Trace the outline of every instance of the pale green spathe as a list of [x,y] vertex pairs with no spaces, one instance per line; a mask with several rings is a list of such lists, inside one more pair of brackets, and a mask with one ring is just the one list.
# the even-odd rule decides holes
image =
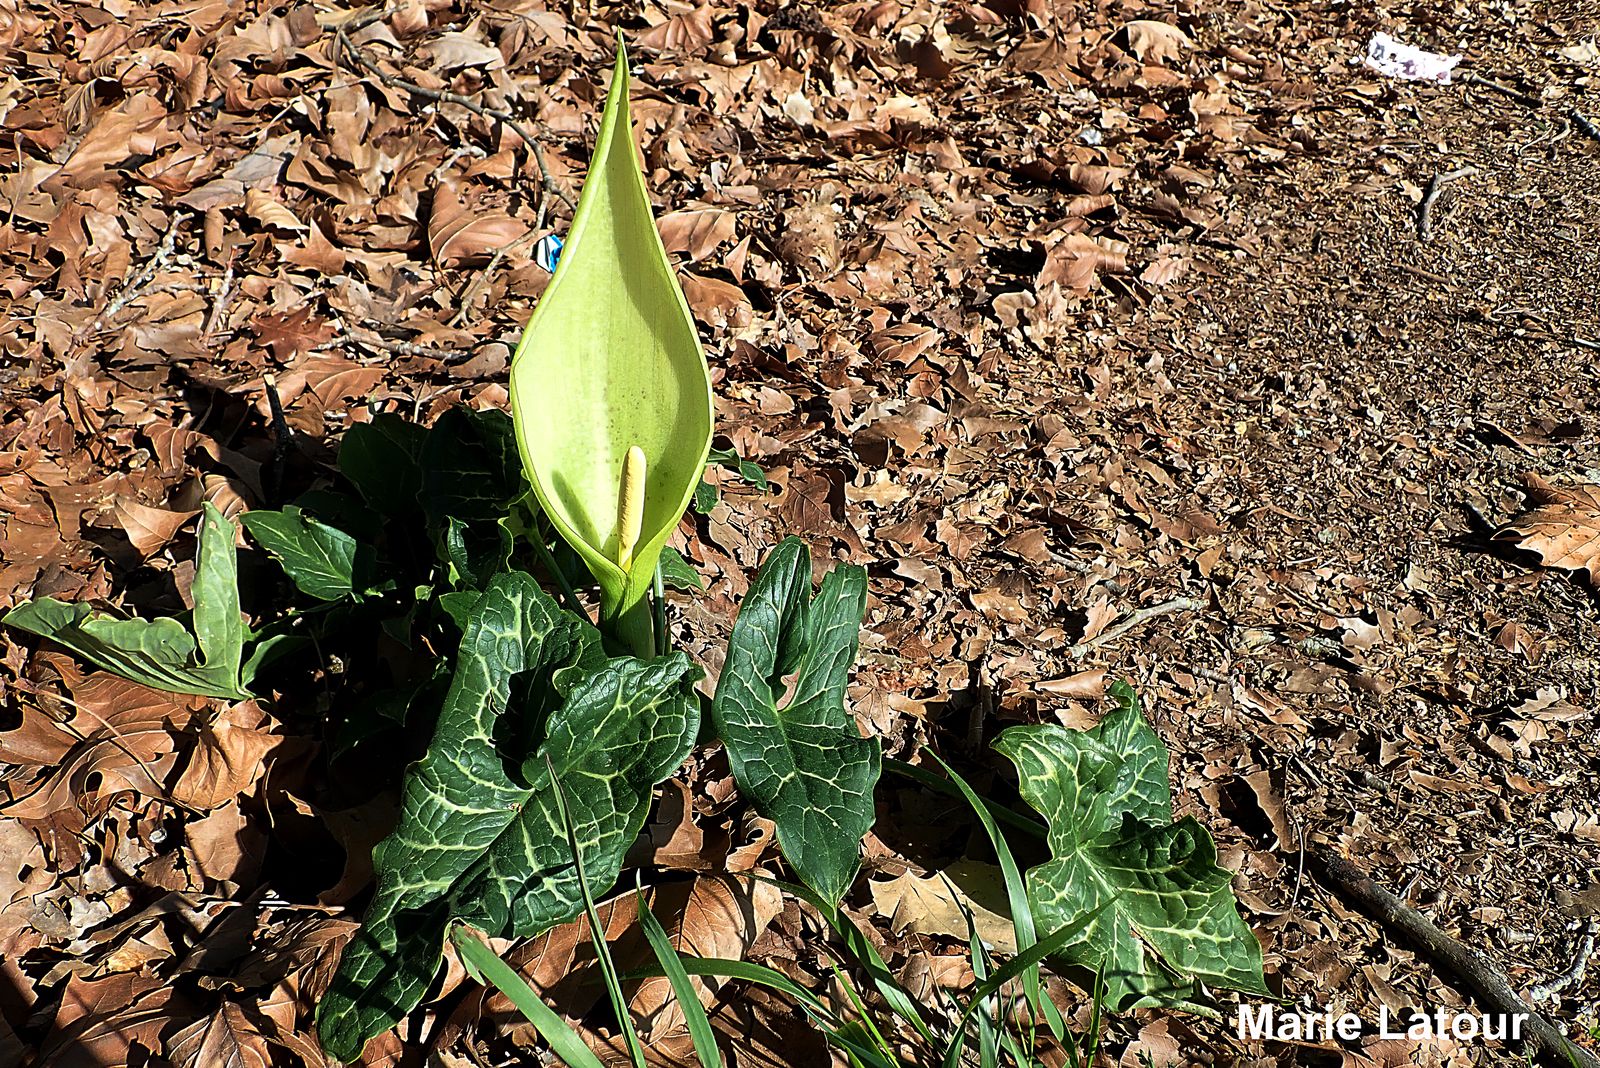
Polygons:
[[[629,74],[621,42],[594,155],[555,275],[537,305],[512,362],[510,393],[520,451],[538,501],[560,535],[580,554],[601,588],[603,620],[633,644],[638,642],[638,614],[663,546],[688,504],[703,472],[712,436],[712,402],[709,372],[691,313],[658,234],[637,157],[628,100]],[[647,460],[643,526],[629,569],[618,566],[618,502],[624,459],[631,446],[642,448]]]

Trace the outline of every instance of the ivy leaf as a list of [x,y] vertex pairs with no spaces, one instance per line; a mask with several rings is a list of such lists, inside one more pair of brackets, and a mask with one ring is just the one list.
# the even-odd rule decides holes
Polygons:
[[1134,692],[1123,682],[1110,688],[1117,708],[1092,730],[1076,731],[1048,723],[1006,729],[994,746],[1018,767],[1022,796],[1047,819],[1052,860],[1031,869],[1025,878],[1040,932],[1056,930],[1102,908],[1080,936],[1058,951],[1055,958],[1093,970],[1103,965],[1107,1007],[1115,1011],[1151,1005],[1202,1008],[1200,983],[1266,995],[1260,945],[1238,913],[1229,872],[1216,864],[1216,847],[1209,833],[1190,817],[1173,823],[1166,748],[1144,719]]
[[[859,735],[854,719],[844,707],[847,678],[856,652],[866,596],[866,574],[861,567],[841,565],[827,574],[814,601],[811,596],[811,558],[803,540],[790,536],[773,550],[748,592],[735,622],[711,711],[741,791],[764,817],[774,820],[781,849],[803,881],[834,906],[849,886],[858,867],[860,843],[875,818],[872,794],[882,767],[879,741]],[[784,676],[796,675],[788,702],[779,707]]]
[[651,661],[605,659],[598,632],[558,607],[524,572],[497,575],[472,609],[459,649],[456,670],[428,753],[407,772],[399,825],[373,852],[378,887],[359,934],[347,945],[331,988],[317,1009],[323,1049],[340,1060],[356,1060],[367,1039],[393,1026],[417,1004],[440,967],[446,923],[457,917],[497,936],[531,935],[570,918],[583,908],[547,770],[539,770],[548,752],[563,780],[576,784],[578,841],[595,880],[614,881],[625,851],[642,825],[653,787],[683,762],[699,728],[689,660],[682,653]]
[[308,596],[325,601],[336,601],[355,595],[355,568],[359,545],[354,537],[311,517],[294,505],[279,511],[255,510],[244,513],[240,519],[251,537],[276,559],[299,590]]
[[190,618],[191,632],[179,618],[125,619],[98,612],[86,603],[67,603],[47,597],[20,604],[4,617],[4,623],[57,642],[94,665],[126,679],[167,691],[233,699],[249,699],[240,675],[246,629],[240,612],[234,526],[212,503],[206,502],[200,524],[193,589],[195,608]]

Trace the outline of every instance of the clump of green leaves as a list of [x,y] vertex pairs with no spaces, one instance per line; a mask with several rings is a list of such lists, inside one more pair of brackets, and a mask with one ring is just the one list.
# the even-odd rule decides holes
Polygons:
[[[619,53],[595,154],[558,270],[535,312],[512,367],[513,414],[452,410],[426,429],[388,414],[351,428],[342,440],[336,475],[282,509],[247,512],[242,527],[280,566],[298,601],[253,632],[243,622],[232,524],[208,503],[200,527],[192,614],[168,619],[132,620],[44,598],[13,610],[4,621],[56,641],[98,666],[155,687],[228,699],[268,695],[262,671],[278,657],[338,647],[390,671],[329,739],[331,760],[393,727],[417,724],[432,741],[405,773],[399,824],[373,851],[376,891],[316,1016],[325,1051],[347,1062],[421,1002],[452,940],[473,967],[507,985],[469,928],[497,937],[529,937],[574,917],[615,881],[659,784],[683,764],[701,731],[700,670],[666,641],[662,586],[696,587],[699,576],[665,542],[691,503],[711,507],[703,476],[710,461],[763,488],[760,469],[712,446],[710,379],[691,315],[656,232],[634,148],[625,57]],[[1041,990],[1039,963],[1050,959],[1100,972],[1094,991],[1110,1005],[1200,1004],[1204,984],[1260,991],[1260,949],[1239,918],[1209,837],[1192,819],[1173,823],[1164,752],[1124,687],[1116,710],[1096,732],[1014,727],[997,746],[1019,766],[1023,796],[1047,818],[1052,860],[1021,875],[984,802],[959,783],[984,819],[1008,880],[1020,953],[996,969],[973,937],[978,988],[969,1002],[932,1016],[920,1009],[838,907],[856,876],[882,762],[878,740],[860,736],[845,699],[867,595],[864,570],[840,564],[813,589],[810,552],[791,537],[771,552],[739,609],[709,715],[743,794],[776,826],[779,846],[802,885],[789,888],[825,916],[880,1002],[952,1066],[972,1033],[986,1065],[1002,1050],[1023,1065],[1032,1049],[1008,1023],[1016,996],[1062,1040],[1065,1024]],[[662,969],[683,989],[689,973],[730,975],[786,990],[860,1064],[895,1064],[896,1053],[855,993],[853,1018],[754,964],[661,958]]]

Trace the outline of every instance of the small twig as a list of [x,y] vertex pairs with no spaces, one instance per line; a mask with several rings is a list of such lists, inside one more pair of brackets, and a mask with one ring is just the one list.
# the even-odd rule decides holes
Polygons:
[[209,339],[220,325],[225,325],[226,316],[233,295],[234,271],[233,257],[230,255],[215,301],[203,329],[202,340]]
[[364,55],[350,39],[347,27],[338,25],[335,29],[336,37],[343,51],[356,65],[375,76],[387,87],[400,89],[422,98],[461,106],[479,117],[494,119],[508,126],[526,145],[535,163],[543,189],[562,200],[569,208],[575,208],[575,203],[569,194],[556,183],[549,170],[541,143],[533,137],[513,114],[503,109],[488,107],[468,97],[448,91],[428,88],[390,74]]
[[1471,988],[1489,1009],[1506,1016],[1523,1015],[1525,1041],[1557,1063],[1578,1068],[1600,1068],[1600,1059],[1568,1040],[1559,1030],[1541,1015],[1530,1010],[1500,971],[1340,856],[1319,853],[1316,859],[1328,886],[1376,920],[1387,930],[1401,935],[1423,952],[1430,961],[1449,970]]
[[1196,611],[1202,608],[1202,603],[1194,598],[1181,597],[1134,611],[1122,622],[1091,639],[1081,641],[1066,651],[1075,658],[1081,657],[1093,649],[1116,640],[1150,619],[1182,611]]
[[1528,998],[1536,1003],[1544,1001],[1568,987],[1582,983],[1589,962],[1596,948],[1597,926],[1596,922],[1591,922],[1574,960],[1568,970],[1549,982],[1536,985],[1528,990]]
[[1570,339],[1571,343],[1579,347],[1595,351],[1600,351],[1600,343],[1599,343],[1574,336]]
[[173,253],[179,230],[179,220],[175,215],[154,255],[93,321],[87,331],[91,335],[97,333],[145,290]]
[[444,349],[407,341],[395,341],[379,337],[350,332],[340,336],[325,346],[329,348],[351,345],[359,346],[396,355],[437,359],[450,363],[459,363],[468,358],[470,353],[457,350]]
[[479,292],[486,286],[493,274],[508,252],[536,237],[543,230],[543,204],[547,203],[547,199],[541,201],[540,222],[538,226],[514,241],[495,250],[486,267],[474,275],[471,282],[460,300],[457,311],[447,325],[454,329],[468,313]]
[[1541,98],[1528,95],[1514,88],[1475,73],[1467,73],[1462,79],[1463,84],[1479,85],[1498,92],[1523,105],[1532,108],[1539,108],[1543,106],[1544,102]]
[[1431,234],[1433,205],[1442,191],[1444,186],[1457,180],[1477,174],[1479,169],[1474,166],[1468,166],[1455,170],[1436,174],[1431,180],[1421,202],[1418,219],[1418,232],[1420,240],[1425,241],[1429,240]]

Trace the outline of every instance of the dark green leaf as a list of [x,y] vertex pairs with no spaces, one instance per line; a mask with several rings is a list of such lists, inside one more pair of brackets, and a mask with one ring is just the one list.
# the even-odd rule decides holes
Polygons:
[[1027,872],[1028,888],[1039,927],[1051,930],[1103,908],[1078,938],[1060,948],[1059,959],[1093,969],[1104,964],[1107,1006],[1114,1010],[1143,1005],[1199,1005],[1200,984],[1265,994],[1260,945],[1237,911],[1229,872],[1217,865],[1215,846],[1208,832],[1190,817],[1173,823],[1166,748],[1144,720],[1132,689],[1119,682],[1111,690],[1118,707],[1091,731],[1074,731],[1055,725],[1026,725],[1005,730],[994,746],[1017,765],[1023,797],[1047,819],[1052,860]]
[[736,472],[743,480],[765,493],[769,487],[765,472],[758,465],[751,461],[742,459],[734,449],[717,449],[713,448],[708,456],[708,462]]
[[669,587],[681,590],[705,590],[705,583],[693,566],[678,551],[669,545],[664,547],[659,561],[664,584]]
[[697,484],[692,501],[694,510],[702,514],[707,514],[715,508],[720,498],[719,489],[713,484],[703,479]]
[[25,603],[5,615],[5,623],[55,641],[96,666],[133,681],[168,691],[236,699],[249,698],[240,678],[246,629],[240,611],[236,573],[235,528],[212,503],[206,502],[201,520],[193,588],[195,603],[190,632],[177,618],[121,619],[95,611],[89,604],[67,604],[48,597]]
[[[844,705],[848,675],[856,652],[866,596],[866,572],[851,564],[830,570],[812,601],[810,554],[801,540],[790,536],[771,553],[740,607],[713,703],[713,716],[741,791],[776,827],[780,847],[803,881],[835,906],[857,872],[860,842],[874,820],[873,791],[882,768],[879,741],[862,737]],[[796,672],[789,703],[779,708],[783,678]]]
[[650,661],[604,659],[597,631],[559,609],[527,574],[512,572],[496,577],[472,610],[458,653],[456,671],[427,755],[408,770],[399,825],[373,852],[378,886],[362,929],[345,950],[336,978],[317,1012],[325,1050],[342,1060],[355,1060],[367,1039],[393,1026],[417,1003],[438,969],[446,921],[458,918],[496,936],[531,935],[570,918],[582,907],[572,854],[562,830],[546,757],[564,782],[583,784],[572,792],[573,823],[589,872],[599,885],[614,882],[624,854],[643,823],[653,787],[683,762],[698,730],[698,706],[692,695],[691,664],[683,653]]
[[375,510],[390,518],[403,518],[414,514],[419,510],[418,495],[422,485],[420,459],[424,442],[430,435],[426,428],[390,413],[376,415],[370,423],[354,425],[347,430],[340,445],[339,464],[341,471]]
[[420,452],[421,477],[420,500],[431,527],[442,531],[450,517],[466,524],[496,523],[506,516],[512,504],[528,491],[510,417],[499,410],[476,411],[458,406],[445,412],[432,427]]
[[356,594],[354,576],[358,545],[355,538],[306,514],[298,507],[290,506],[280,511],[257,510],[244,513],[240,518],[251,537],[278,560],[286,573],[303,594],[325,601],[336,601]]

